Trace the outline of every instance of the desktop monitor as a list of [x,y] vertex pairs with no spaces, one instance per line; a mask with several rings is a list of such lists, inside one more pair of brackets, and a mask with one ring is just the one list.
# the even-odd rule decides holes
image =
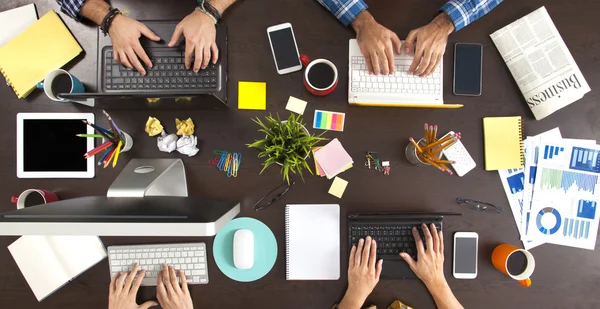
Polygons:
[[26,208],[0,214],[0,235],[86,235],[109,236],[213,236],[224,226],[240,212],[240,203],[211,200],[193,197],[154,196],[148,197],[119,197],[91,196],[71,199]]

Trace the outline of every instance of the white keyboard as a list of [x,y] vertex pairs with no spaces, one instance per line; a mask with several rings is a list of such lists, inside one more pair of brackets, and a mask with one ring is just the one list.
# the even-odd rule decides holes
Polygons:
[[350,75],[350,88],[353,93],[359,92],[364,93],[389,93],[417,95],[440,95],[442,91],[442,81],[441,70],[439,65],[433,73],[426,77],[421,77],[407,74],[411,63],[405,58],[395,57],[395,73],[388,75],[370,75],[367,68],[364,57],[360,56],[352,56]]
[[173,243],[171,244],[135,245],[109,246],[107,249],[109,258],[109,266],[111,278],[120,272],[126,272],[131,271],[135,263],[139,263],[139,269],[146,271],[144,279],[142,281],[142,286],[157,286],[157,278],[164,264],[172,266],[177,270],[184,270],[188,284],[204,284],[208,283],[207,255],[205,243]]

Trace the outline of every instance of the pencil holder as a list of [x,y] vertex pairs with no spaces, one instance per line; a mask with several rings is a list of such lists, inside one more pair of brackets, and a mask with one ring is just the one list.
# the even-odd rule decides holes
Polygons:
[[[121,151],[120,149],[120,153],[123,153],[128,151],[132,148],[133,144],[133,140],[131,136],[127,133],[123,131],[121,131],[122,136],[124,139],[124,146],[123,144]],[[101,141],[104,143],[105,142],[105,138]],[[112,129],[107,130],[112,133]]]
[[[417,156],[417,152],[416,148],[412,142],[409,142],[405,150],[405,154],[408,161],[413,164],[417,166],[428,166],[431,165],[423,161]],[[417,143],[420,147],[424,147],[426,145],[425,141],[425,138],[421,138]]]

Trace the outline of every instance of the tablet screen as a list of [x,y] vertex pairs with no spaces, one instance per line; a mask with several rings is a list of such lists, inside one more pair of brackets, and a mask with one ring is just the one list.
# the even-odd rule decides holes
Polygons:
[[87,171],[87,161],[83,156],[87,151],[87,138],[77,137],[76,134],[87,133],[87,126],[81,120],[86,118],[80,119],[23,119],[23,170],[26,172],[83,172]]

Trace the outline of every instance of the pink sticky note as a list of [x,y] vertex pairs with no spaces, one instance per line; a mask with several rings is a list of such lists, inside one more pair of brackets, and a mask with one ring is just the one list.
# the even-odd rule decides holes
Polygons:
[[332,178],[341,172],[347,169],[349,165],[354,163],[350,156],[343,147],[338,139],[336,138],[326,145],[320,149],[314,154],[315,158],[318,163],[323,169],[328,179]]

